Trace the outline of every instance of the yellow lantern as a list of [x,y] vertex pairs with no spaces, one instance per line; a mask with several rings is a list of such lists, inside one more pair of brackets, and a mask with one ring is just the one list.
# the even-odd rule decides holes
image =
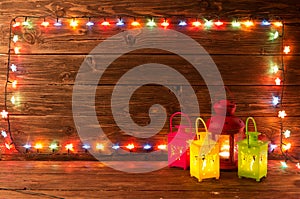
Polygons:
[[[206,125],[202,118],[200,118],[200,117],[196,119],[196,131],[197,139],[192,141],[190,147],[190,175],[197,178],[199,182],[203,179],[210,178],[214,178],[219,179],[220,173],[219,149],[219,147],[218,143],[214,141],[210,138],[211,134],[211,133],[208,132]],[[198,123],[200,120],[203,124],[205,129],[205,132],[198,132]]]
[[[265,142],[258,140],[258,135],[260,134],[257,130],[256,124],[254,118],[250,117],[248,117],[246,121],[246,134],[247,138],[239,142],[238,143],[238,174],[239,178],[244,177],[257,179],[255,180],[259,182],[262,177],[266,177],[267,173],[267,160],[268,142]],[[249,132],[248,129],[248,123],[250,119],[253,122],[255,130],[254,132]]]

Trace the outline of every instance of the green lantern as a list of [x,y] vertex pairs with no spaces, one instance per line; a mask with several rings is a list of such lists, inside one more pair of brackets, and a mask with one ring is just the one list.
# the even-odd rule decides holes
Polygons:
[[[255,180],[259,182],[262,177],[266,177],[267,173],[267,162],[268,142],[265,142],[258,140],[258,135],[260,134],[257,130],[256,124],[254,118],[250,117],[248,117],[246,121],[246,139],[242,140],[243,141],[238,142],[238,174],[239,178],[244,177],[257,179]],[[250,119],[253,122],[255,130],[253,132],[249,132],[248,129],[248,125]]]

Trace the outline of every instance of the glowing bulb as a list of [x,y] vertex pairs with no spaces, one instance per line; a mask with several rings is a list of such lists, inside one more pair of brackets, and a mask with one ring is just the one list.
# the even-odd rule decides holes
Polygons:
[[110,23],[109,22],[105,20],[106,21],[104,21],[100,24],[103,26],[110,26]]
[[279,38],[279,32],[277,31],[273,32],[275,33],[270,33],[270,38],[271,40],[275,40],[275,39]]
[[115,24],[118,26],[124,26],[125,25],[122,19],[120,18],[119,18],[117,23]]
[[1,134],[5,139],[7,136],[7,135],[6,131],[3,130],[2,129]]
[[41,26],[48,27],[50,23],[46,21],[43,21],[41,24]]
[[275,84],[277,85],[281,85],[281,79],[277,77],[275,80]]
[[283,132],[283,134],[285,138],[289,138],[291,133],[291,131],[289,130],[285,130],[287,131]]
[[21,23],[23,24],[21,25],[25,26],[29,26],[31,24],[27,21],[25,21]]
[[14,80],[12,83],[12,88],[16,88],[17,86],[17,80]]
[[78,21],[74,19],[72,19],[71,23],[70,21],[70,25],[72,28],[76,28],[78,25]]
[[18,35],[14,35],[12,40],[15,44],[19,39]]
[[140,23],[137,21],[135,20],[130,24],[135,27],[140,26]]
[[281,161],[280,163],[281,163],[282,168],[287,168],[288,167],[286,163],[286,162]]
[[205,19],[205,23],[204,26],[208,28],[212,26],[213,25],[213,21],[211,20],[209,20]]
[[86,150],[87,150],[91,148],[91,146],[86,144],[85,144],[81,147]]
[[89,20],[86,24],[86,26],[90,26],[88,27],[93,26],[94,26],[94,22],[90,21]]
[[166,28],[170,25],[169,24],[167,20],[163,20],[165,21],[161,23],[161,27],[162,25],[165,29]]
[[65,149],[69,151],[73,151],[74,150],[72,142],[71,144],[67,144],[65,145]]
[[99,150],[104,150],[104,145],[99,143],[96,144],[96,149]]
[[300,164],[299,161],[296,165],[297,168],[300,169]]
[[20,54],[20,51],[21,47],[15,47],[14,50],[15,54]]
[[197,21],[192,22],[192,26],[196,27],[200,27],[201,25],[201,21],[200,23],[197,19]]
[[265,26],[271,25],[271,23],[267,20],[263,20],[261,24]]
[[153,19],[152,19],[148,21],[146,25],[150,27],[155,27],[156,25],[156,24]]
[[278,117],[283,119],[286,115],[287,116],[286,112],[283,110],[278,112]]
[[215,26],[222,26],[224,23],[219,20],[213,24],[217,25]]
[[152,146],[148,144],[146,144],[146,146],[145,144],[143,148],[146,150],[148,150],[152,148]]
[[290,46],[285,46],[284,49],[283,53],[284,52],[286,54],[290,53]]
[[286,151],[290,149],[291,147],[291,143],[290,143],[283,145],[282,148],[285,152]]
[[14,147],[10,144],[5,143],[5,147],[9,150]]
[[115,144],[111,147],[116,150],[120,148],[121,147],[117,144]]
[[276,65],[272,66],[271,69],[272,73],[277,73],[279,70],[278,66]]
[[187,25],[186,21],[180,21],[178,25],[181,26],[187,26]]
[[163,144],[159,145],[156,147],[161,150],[166,150],[167,149],[167,145]]
[[43,147],[44,146],[40,143],[36,143],[34,147],[36,149],[42,149]]
[[12,72],[16,72],[17,70],[17,66],[14,64],[13,63],[10,67],[10,68]]
[[273,25],[277,27],[282,27],[283,25],[283,23],[281,22],[274,22]]
[[270,144],[270,151],[273,152],[278,146],[275,144]]
[[62,26],[62,24],[60,20],[58,18],[54,24],[54,26],[58,27]]
[[273,96],[273,98],[272,102],[273,106],[277,106],[279,104],[280,100],[281,99],[277,96]]
[[10,100],[12,104],[15,104],[16,100],[14,96],[12,96]]
[[56,150],[58,147],[59,146],[55,143],[52,143],[49,147],[52,151]]
[[254,25],[253,21],[248,20],[243,23],[246,27],[254,26]]
[[135,148],[134,144],[129,144],[125,147],[130,150],[131,150]]
[[23,147],[26,149],[30,149],[31,147],[31,145],[29,144],[25,144]]
[[12,26],[15,28],[20,26],[22,24],[19,22],[15,22]]
[[236,27],[236,28],[241,26],[241,23],[235,20],[231,23],[232,27]]
[[1,112],[2,119],[3,118],[7,118],[8,116],[8,112],[4,110]]

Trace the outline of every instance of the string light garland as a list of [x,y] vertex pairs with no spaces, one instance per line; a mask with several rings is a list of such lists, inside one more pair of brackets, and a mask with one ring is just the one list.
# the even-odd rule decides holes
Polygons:
[[[244,20],[236,18],[230,21],[221,20],[218,16],[217,20],[209,18],[187,17],[179,19],[174,19],[174,17],[166,18],[155,16],[147,17],[147,21],[144,25],[141,20],[131,16],[115,17],[116,18],[108,21],[106,17],[90,16],[86,16],[67,18],[69,17],[55,18],[45,16],[40,17],[32,16],[21,16],[13,19],[10,24],[10,34],[8,50],[7,75],[7,80],[5,86],[5,96],[4,109],[1,113],[2,118],[7,121],[7,128],[0,133],[7,140],[5,144],[8,149],[16,148],[20,153],[21,151],[16,147],[11,133],[9,115],[7,101],[8,103],[8,90],[9,84],[12,88],[17,89],[18,83],[18,79],[10,79],[10,73],[16,73],[18,70],[18,66],[11,62],[11,54],[20,55],[22,54],[22,47],[19,43],[19,35],[13,35],[13,29],[23,27],[30,28],[34,27],[30,18],[40,19],[44,20],[39,24],[41,27],[48,28],[52,26],[58,28],[64,26],[68,26],[75,29],[83,24],[90,28],[97,25],[105,27],[115,27],[140,28],[144,26],[152,28],[157,27],[167,28],[174,27],[184,28],[185,27],[192,27],[201,28],[205,31],[207,29],[222,27],[243,30],[243,28],[248,28],[258,26],[256,25],[275,27],[275,29],[281,28],[281,33],[277,30],[270,33],[270,40],[275,40],[282,36],[281,68],[276,65],[272,65],[272,73],[277,74],[280,70],[282,74],[282,80],[278,77],[274,80],[275,84],[281,88],[281,95],[272,95],[272,103],[275,108],[282,109],[278,112],[281,122],[281,130],[280,149],[285,158],[285,163],[288,160],[295,162],[289,157],[287,151],[291,148],[291,143],[284,143],[282,139],[289,139],[291,132],[287,130],[284,131],[283,119],[288,115],[283,109],[283,102],[285,82],[286,81],[285,76],[284,55],[288,55],[291,51],[291,46],[284,46],[284,23],[277,19],[268,20],[266,19],[260,20],[248,19]],[[110,147],[115,150],[122,148],[127,149],[131,151],[138,148],[146,150],[167,150],[166,144],[153,145],[147,144],[139,146],[135,143],[131,143],[124,145],[114,144]],[[58,150],[60,146],[56,143],[51,143],[47,148],[53,152]],[[70,143],[60,148],[66,149],[69,153],[74,151],[74,145]],[[97,143],[95,146],[96,150],[103,151],[105,148],[102,143]],[[33,146],[39,151],[46,148],[40,143]],[[12,104],[16,104],[18,99],[13,95],[9,100]],[[91,143],[83,145],[82,149],[88,150],[92,148]],[[24,147],[27,153],[32,148],[30,144],[25,144]],[[273,144],[270,150],[273,151],[279,146]],[[157,18],[158,19],[163,19],[159,26]],[[84,23],[79,19],[85,19]],[[99,18],[103,19],[97,22]],[[23,21],[17,20],[18,19],[23,19]],[[295,163],[299,166],[299,162]]]

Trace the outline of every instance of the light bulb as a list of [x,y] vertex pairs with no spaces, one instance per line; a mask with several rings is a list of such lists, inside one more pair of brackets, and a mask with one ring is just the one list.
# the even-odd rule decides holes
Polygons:
[[285,46],[284,49],[283,53],[284,52],[286,54],[290,53],[291,49],[290,51],[290,46]]
[[275,84],[277,85],[281,85],[281,79],[277,77],[275,80]]
[[7,118],[8,116],[8,112],[4,110],[2,110],[1,114],[2,118]]
[[187,25],[186,21],[180,21],[178,25],[181,26],[186,26]]
[[272,102],[273,106],[277,106],[279,104],[280,100],[278,96],[273,96],[273,98]]
[[221,21],[219,20],[214,23],[216,26],[222,26],[224,23]]
[[131,150],[135,148],[134,144],[129,144],[125,147],[130,150]]
[[117,23],[115,24],[118,26],[124,26],[125,24],[121,18],[119,18]]
[[14,50],[15,54],[20,54],[20,51],[21,47],[14,47]]
[[78,21],[74,19],[72,19],[70,23],[70,25],[72,28],[76,28],[78,25]]
[[44,20],[41,24],[41,26],[48,27],[50,23],[49,22]]
[[261,24],[265,26],[268,26],[272,24],[267,20],[263,20]]
[[1,134],[5,139],[7,136],[7,135],[6,131],[3,130],[2,129]]
[[281,22],[274,22],[273,25],[277,27],[282,27],[283,25],[283,23]]
[[165,29],[166,28],[169,26],[169,23],[165,18],[164,22],[161,23],[161,27],[162,25]]
[[99,150],[104,150],[104,145],[99,143],[96,144],[96,149]]
[[246,27],[250,27],[255,25],[254,24],[253,21],[248,20],[243,23]]
[[10,67],[10,68],[12,72],[16,72],[17,70],[17,66],[14,64],[13,63]]
[[278,112],[278,117],[284,119],[282,118],[286,118],[284,117],[287,116],[286,112],[283,110]]
[[196,27],[200,27],[201,25],[201,21],[200,23],[197,19],[197,21],[192,22],[192,26]]
[[89,20],[86,24],[86,26],[90,26],[88,27],[94,26],[94,22],[90,21]]
[[213,25],[213,21],[211,20],[209,20],[205,19],[205,23],[204,26],[208,28],[209,28]]
[[241,26],[241,23],[235,20],[232,22],[232,27],[235,27],[236,28]]
[[15,44],[19,39],[18,35],[14,35],[12,40]]
[[287,130],[283,132],[283,134],[285,138],[289,138],[291,133],[291,131],[289,130]]
[[115,144],[111,147],[116,150],[120,148],[121,147],[117,144]]
[[149,27],[155,27],[156,25],[156,24],[153,19],[152,19],[148,21],[146,25]]
[[143,148],[146,150],[148,150],[152,148],[152,146],[148,144],[146,144],[146,146],[145,144]]

